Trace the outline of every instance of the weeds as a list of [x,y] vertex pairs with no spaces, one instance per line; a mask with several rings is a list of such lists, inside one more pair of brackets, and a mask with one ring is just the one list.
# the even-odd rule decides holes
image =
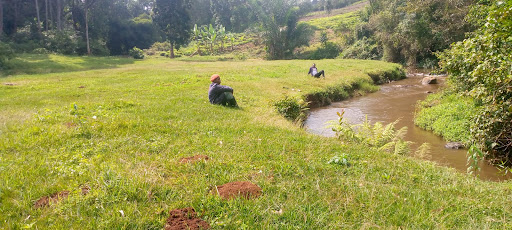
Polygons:
[[330,126],[335,133],[338,139],[345,143],[353,142],[365,145],[376,149],[380,151],[384,151],[395,154],[404,155],[409,153],[410,149],[409,147],[411,142],[403,140],[407,131],[407,127],[396,130],[395,126],[398,121],[396,121],[385,126],[378,122],[372,125],[367,119],[361,124],[351,125],[343,117],[345,111],[340,112],[336,112],[339,118],[338,121],[332,121]]

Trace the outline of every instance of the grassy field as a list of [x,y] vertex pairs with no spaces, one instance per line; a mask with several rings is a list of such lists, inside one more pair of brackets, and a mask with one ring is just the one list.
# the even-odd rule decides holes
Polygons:
[[[14,72],[25,74],[0,77],[0,229],[162,229],[170,209],[192,207],[215,229],[271,229],[410,228],[511,229],[512,207],[512,187],[510,183],[485,182],[464,174],[407,156],[393,155],[373,150],[356,143],[341,144],[337,139],[312,135],[279,115],[271,103],[287,96],[294,97],[331,86],[364,80],[370,82],[370,77],[364,73],[394,69],[397,65],[377,61],[327,60],[316,61],[317,66],[326,71],[326,80],[306,76],[311,61],[264,61],[260,60],[230,61],[148,59],[142,60],[29,55],[21,58],[33,60]],[[253,200],[237,199],[228,201],[208,193],[212,187],[234,181],[250,181],[263,188],[263,196]],[[207,99],[209,76],[214,73],[220,74],[224,85],[233,86],[240,110],[210,105]],[[69,198],[45,208],[35,208],[34,204],[39,198],[65,190],[70,191]],[[181,164],[178,159],[198,154],[208,155],[212,160],[191,164]],[[344,156],[351,165],[327,163],[336,156]],[[80,189],[87,185],[91,191],[83,196]],[[46,65],[50,57],[53,65]]]

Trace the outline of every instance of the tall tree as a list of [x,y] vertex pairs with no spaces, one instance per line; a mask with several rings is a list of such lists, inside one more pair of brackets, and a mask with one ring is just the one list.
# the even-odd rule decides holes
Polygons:
[[63,9],[62,0],[56,0],[56,18],[57,30],[62,30],[62,15]]
[[3,32],[3,0],[0,0],[0,39],[2,38]]
[[175,58],[174,50],[175,46],[178,50],[182,44],[183,45],[188,43],[191,35],[191,31],[192,27],[189,12],[190,6],[190,2],[187,0],[156,0],[154,11],[154,20],[160,27],[164,31],[171,46],[170,51],[170,58]]
[[264,36],[267,54],[269,59],[283,59],[291,56],[295,48],[308,45],[311,37],[313,33],[306,24],[298,24],[299,14],[299,9],[295,7],[285,0],[259,0],[255,2],[254,7],[258,13],[258,17],[264,31]]
[[89,20],[88,16],[89,8],[94,4],[96,0],[84,0],[85,21],[86,39],[87,50],[87,54],[90,55],[92,54],[90,47],[89,30]]
[[35,0],[35,4],[37,19],[37,25],[38,33],[41,34],[41,25],[40,14],[39,10],[40,11],[38,3],[38,0]]
[[45,0],[45,30],[48,31],[49,29],[49,25],[48,10],[49,10],[48,7],[48,0]]

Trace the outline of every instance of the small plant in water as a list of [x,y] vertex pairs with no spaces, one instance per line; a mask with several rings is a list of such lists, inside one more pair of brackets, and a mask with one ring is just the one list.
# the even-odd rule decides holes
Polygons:
[[411,141],[405,141],[404,137],[407,132],[407,126],[397,130],[394,128],[398,120],[389,124],[384,126],[382,123],[377,122],[372,125],[367,119],[361,124],[352,125],[345,121],[344,116],[345,111],[336,113],[339,117],[338,121],[332,121],[330,126],[340,140],[344,142],[352,142],[361,143],[374,148],[396,154],[409,154]]

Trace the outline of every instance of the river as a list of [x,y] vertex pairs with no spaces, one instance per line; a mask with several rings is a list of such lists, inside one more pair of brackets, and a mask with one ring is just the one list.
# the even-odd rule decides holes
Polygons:
[[[407,134],[405,140],[415,142],[411,147],[413,152],[417,147],[423,143],[429,143],[431,146],[429,154],[423,158],[436,162],[439,165],[454,168],[461,172],[465,173],[467,169],[467,164],[466,149],[448,149],[444,147],[446,143],[442,138],[430,132],[415,126],[413,120],[414,116],[415,106],[418,100],[424,100],[428,94],[427,92],[436,92],[443,84],[446,78],[440,77],[437,78],[439,84],[423,85],[421,81],[423,77],[421,74],[411,74],[408,78],[382,85],[379,91],[365,96],[352,98],[341,102],[336,102],[328,106],[309,110],[310,114],[305,123],[305,127],[309,132],[320,135],[334,138],[335,134],[327,125],[327,121],[338,120],[337,112],[345,111],[344,117],[349,123],[356,124],[362,123],[366,116],[370,122],[380,122],[384,124],[388,124],[400,119],[395,128],[408,127]],[[511,178],[511,174],[504,176],[494,167],[482,161],[480,165],[481,170],[475,174],[483,180],[502,181]]]

